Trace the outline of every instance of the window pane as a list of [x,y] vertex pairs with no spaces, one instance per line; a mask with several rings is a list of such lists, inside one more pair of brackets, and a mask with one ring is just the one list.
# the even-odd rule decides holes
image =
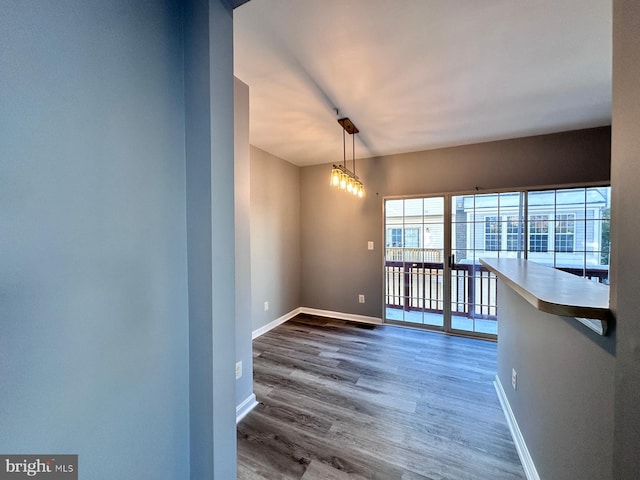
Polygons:
[[409,248],[420,248],[420,228],[405,228],[405,237],[403,246]]
[[423,222],[423,199],[406,199],[404,202],[404,214],[406,222]]
[[508,215],[506,225],[507,244],[506,246],[508,251],[520,251],[524,250],[524,222],[516,215]]
[[385,205],[385,217],[395,217],[400,218],[403,216],[403,212],[404,204],[403,200],[386,200]]
[[386,247],[402,247],[402,228],[398,227],[399,228],[386,228]]
[[490,251],[496,251],[500,250],[501,242],[501,226],[500,217],[494,216],[485,217],[485,250]]
[[534,252],[547,252],[548,250],[549,215],[530,215],[529,220],[529,251]]
[[574,252],[575,232],[575,214],[556,214],[555,235],[555,252]]

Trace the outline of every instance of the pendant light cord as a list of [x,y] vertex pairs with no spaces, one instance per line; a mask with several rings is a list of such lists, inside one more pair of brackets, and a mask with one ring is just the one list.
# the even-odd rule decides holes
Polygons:
[[343,134],[343,165],[346,169],[346,148],[345,131],[344,128],[342,132]]
[[356,168],[355,149],[355,135],[352,135],[352,150],[353,166],[353,170],[354,176],[356,176]]

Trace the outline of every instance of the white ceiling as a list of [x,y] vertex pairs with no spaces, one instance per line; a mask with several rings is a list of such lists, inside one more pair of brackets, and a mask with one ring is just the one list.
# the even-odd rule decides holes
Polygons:
[[[354,122],[361,132],[356,138],[356,156],[360,158],[592,127],[610,124],[612,0],[252,0],[234,10],[235,75],[250,86],[250,142],[254,145],[299,166],[342,161],[342,128],[337,122],[335,108]],[[348,142],[347,159],[351,159],[351,148]]]

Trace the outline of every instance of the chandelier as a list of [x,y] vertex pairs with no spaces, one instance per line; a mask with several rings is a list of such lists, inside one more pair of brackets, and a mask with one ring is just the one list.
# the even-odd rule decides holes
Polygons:
[[[361,198],[365,195],[364,185],[356,174],[355,143],[355,136],[359,131],[349,118],[342,118],[337,120],[343,128],[343,165],[333,165],[331,176],[330,185],[352,194]],[[349,133],[352,137],[352,147],[353,173],[346,166],[346,147],[345,132]]]

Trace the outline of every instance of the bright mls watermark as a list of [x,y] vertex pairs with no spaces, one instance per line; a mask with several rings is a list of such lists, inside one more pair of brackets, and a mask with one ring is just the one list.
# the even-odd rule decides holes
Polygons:
[[0,480],[36,479],[59,480],[78,480],[78,455],[0,455]]

